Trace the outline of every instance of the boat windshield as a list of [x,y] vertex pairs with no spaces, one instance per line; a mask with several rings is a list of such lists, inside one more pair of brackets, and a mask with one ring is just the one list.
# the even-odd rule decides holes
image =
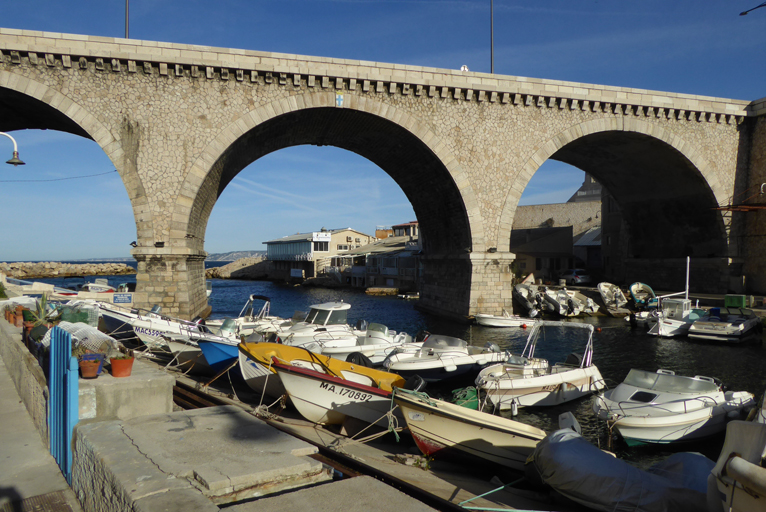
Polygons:
[[467,342],[458,338],[441,335],[435,335],[431,334],[423,343],[422,349],[427,349],[431,348],[444,350],[445,349],[463,348],[467,347]]
[[222,323],[218,334],[222,334],[226,332],[232,333],[236,333],[237,324],[235,320],[231,318],[226,318]]
[[306,318],[307,323],[319,325],[341,325],[347,323],[347,310],[332,310],[312,308]]
[[624,381],[625,384],[631,385],[639,388],[652,390],[658,392],[689,393],[712,393],[718,391],[718,385],[713,382],[706,380],[676,375],[665,374],[661,374],[635,369],[631,369]]
[[388,334],[388,327],[382,324],[376,323],[372,323],[368,325],[366,330],[368,334],[374,332],[382,333],[382,334],[387,336]]

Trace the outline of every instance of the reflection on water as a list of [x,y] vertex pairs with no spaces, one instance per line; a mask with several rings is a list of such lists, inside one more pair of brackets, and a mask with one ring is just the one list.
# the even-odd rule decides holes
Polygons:
[[[574,321],[591,323],[598,328],[594,335],[594,361],[608,385],[613,387],[624,379],[631,367],[652,371],[663,368],[685,375],[704,375],[720,379],[732,390],[746,390],[760,398],[766,388],[766,351],[761,343],[744,346],[727,346],[689,342],[684,339],[666,339],[650,336],[640,330],[631,330],[624,320],[605,317],[588,317]],[[237,316],[251,293],[271,297],[272,314],[289,318],[296,310],[307,311],[312,304],[341,300],[351,304],[348,319],[353,324],[360,319],[383,324],[394,330],[407,332],[413,335],[421,330],[459,337],[476,346],[484,346],[488,341],[519,355],[523,349],[529,331],[519,328],[492,328],[453,322],[421,313],[414,308],[416,301],[408,301],[392,297],[376,297],[357,291],[288,286],[264,281],[213,280],[213,292],[209,300],[213,312],[212,317]],[[557,429],[558,414],[572,410],[580,423],[587,438],[605,448],[607,436],[591,411],[592,396],[554,408],[522,408],[517,419],[549,431]],[[664,458],[674,451],[697,451],[715,459],[721,447],[723,435],[703,442],[677,446],[652,446],[629,448],[619,441],[614,448],[618,456],[644,467]],[[535,356],[548,359],[552,363],[563,361],[569,352],[582,352],[585,344],[574,340],[555,341],[550,338],[540,341]],[[108,279],[114,285],[134,280],[136,276],[113,276]],[[44,281],[60,285],[63,279],[49,279]]]

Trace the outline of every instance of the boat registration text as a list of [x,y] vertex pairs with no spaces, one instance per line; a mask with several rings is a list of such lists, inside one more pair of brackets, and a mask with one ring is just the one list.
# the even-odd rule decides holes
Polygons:
[[337,394],[341,396],[362,401],[369,401],[373,395],[371,394],[355,391],[351,389],[340,387],[336,390],[336,386],[329,384],[325,382],[321,382],[319,386],[320,388]]

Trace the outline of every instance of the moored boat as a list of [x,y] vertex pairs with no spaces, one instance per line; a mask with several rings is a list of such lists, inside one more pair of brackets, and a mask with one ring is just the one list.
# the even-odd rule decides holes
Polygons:
[[664,299],[660,298],[659,301],[657,320],[649,329],[648,334],[657,336],[666,337],[685,336],[696,321],[707,317],[707,313],[703,310],[697,308],[693,308],[691,302],[688,298],[680,299]]
[[490,414],[429,397],[424,394],[396,388],[393,399],[400,409],[410,431],[418,447],[425,456],[430,457],[463,459],[467,457],[482,462],[489,462],[520,471],[539,441],[545,437],[546,433],[535,427],[499,416]]
[[759,334],[763,332],[763,325],[761,319],[751,310],[747,309],[722,307],[710,309],[707,317],[696,320],[688,330],[688,337],[692,339],[728,343],[740,343],[757,339]]
[[544,304],[540,293],[535,285],[526,283],[520,283],[515,285],[512,291],[512,296],[523,308],[527,313],[530,318],[535,318],[542,312],[546,310],[551,310],[550,306]]
[[469,346],[463,339],[442,335],[430,334],[424,341],[420,349],[414,352],[401,352],[395,351],[384,360],[382,364],[389,371],[408,377],[418,375],[427,382],[453,382],[461,381],[472,382],[483,367],[506,359],[508,355],[492,343],[484,347]]
[[607,311],[615,311],[623,309],[628,303],[628,301],[620,287],[614,284],[606,282],[598,283],[597,288],[601,296]]
[[[496,408],[506,410],[524,406],[555,406],[594,393],[604,388],[605,384],[597,367],[592,363],[593,351],[593,335],[594,327],[590,324],[570,322],[541,321],[533,327],[521,356],[510,356],[504,362],[490,366],[481,371],[476,379],[476,387],[484,393],[488,401]],[[547,360],[534,357],[539,340],[552,337],[561,338],[578,338],[577,343],[584,343],[584,354],[570,354],[565,362],[550,366]]]
[[501,315],[478,314],[474,315],[477,324],[490,327],[529,327],[534,324],[535,320],[531,318],[527,318],[516,315],[510,315],[504,308]]
[[578,316],[583,310],[583,304],[577,299],[569,295],[565,289],[554,290],[547,287],[542,295],[543,299],[552,309],[553,313],[563,317]]
[[727,421],[740,417],[755,405],[754,396],[746,391],[724,391],[722,384],[713,378],[702,376],[689,377],[677,375],[672,371],[661,369],[655,373],[632,368],[623,382],[616,387],[599,395],[593,404],[593,410],[599,419],[606,421],[610,427],[616,429],[625,441],[630,445],[649,443],[663,444],[700,439],[719,433],[724,430]]
[[643,309],[657,306],[657,298],[655,293],[651,287],[647,284],[639,282],[636,282],[630,285],[629,290],[630,295],[636,308]]
[[[234,320],[236,324],[235,334],[238,336],[248,336],[258,329],[263,330],[273,326],[275,328],[287,320],[277,316],[270,315],[270,307],[271,303],[269,298],[263,295],[251,294],[239,314]],[[213,331],[221,327],[225,319],[221,319],[207,320],[206,325]]]

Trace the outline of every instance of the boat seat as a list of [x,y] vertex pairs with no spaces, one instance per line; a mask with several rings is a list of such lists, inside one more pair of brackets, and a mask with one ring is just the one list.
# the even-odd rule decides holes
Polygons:
[[420,375],[414,374],[406,380],[404,385],[404,389],[418,392],[423,390],[426,386],[426,382]]
[[529,364],[529,360],[527,357],[514,355],[510,355],[506,361],[507,363],[517,365],[527,365]]

